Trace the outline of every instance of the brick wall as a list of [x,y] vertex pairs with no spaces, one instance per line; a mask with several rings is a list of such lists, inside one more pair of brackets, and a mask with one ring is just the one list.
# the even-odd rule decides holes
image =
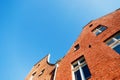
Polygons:
[[30,80],[31,76],[33,76],[33,79],[31,80],[53,80],[54,72],[55,69],[55,65],[54,64],[50,64],[48,61],[48,57],[50,57],[48,55],[45,57],[36,64],[34,66],[30,72],[27,76],[25,80]]
[[[91,73],[91,78],[90,76],[89,80],[120,80],[120,55],[112,49],[106,45],[104,41],[106,40],[114,34],[119,31],[120,31],[120,11],[119,9],[114,12],[97,19],[92,21],[84,27],[82,32],[76,41],[68,52],[64,58],[63,58],[58,62],[59,66],[57,69],[56,78],[56,80],[72,80],[72,74],[71,63],[80,57],[84,55],[86,61]],[[30,78],[33,74],[34,76],[32,80],[53,80],[53,79],[55,72],[56,69],[54,64],[50,64],[48,61],[48,56],[47,56],[44,58],[35,65],[34,66],[28,75],[25,80],[30,80]],[[97,36],[92,32],[97,26],[102,25],[103,25],[107,27],[107,29]],[[74,49],[74,48],[78,43],[80,46],[81,47],[77,50]],[[43,72],[43,74],[40,73]]]
[[[120,78],[120,55],[117,53],[112,49],[105,44],[104,41],[114,34],[118,31],[120,30],[120,10],[116,10],[115,12],[109,14],[102,17],[98,19],[94,20],[84,27],[83,31],[82,32],[76,41],[67,54],[61,61],[59,64],[58,70],[57,73],[56,80],[72,80],[72,76],[71,63],[78,58],[83,55],[84,55],[85,58],[91,73],[91,78],[88,79],[91,80],[119,80]],[[103,25],[107,27],[108,28],[99,35],[97,36],[91,31],[94,29],[99,25]],[[81,48],[76,51],[74,50],[74,46],[76,45],[79,44]]]

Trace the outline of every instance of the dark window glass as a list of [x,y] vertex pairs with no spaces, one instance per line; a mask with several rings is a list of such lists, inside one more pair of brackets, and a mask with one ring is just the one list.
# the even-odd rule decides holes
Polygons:
[[98,35],[102,32],[97,31],[95,34]]
[[116,52],[120,54],[120,44],[117,45],[117,46],[113,48]]
[[91,27],[94,25],[92,24],[90,25],[88,26]]
[[120,39],[120,34],[119,32],[116,36],[115,34],[115,37],[116,39]]
[[74,63],[76,64],[73,64],[74,69],[77,65],[78,67],[78,63]]
[[86,62],[85,61],[84,57],[81,61],[80,59],[80,63]]
[[107,27],[103,26],[99,25],[101,26],[99,26],[94,30],[92,31],[97,35],[98,35],[103,32],[103,31],[107,29]]
[[106,27],[102,26],[100,27],[100,31],[104,32],[102,31],[106,30]]
[[76,50],[78,50],[80,47],[78,43],[74,48]]
[[111,43],[115,42],[113,39],[113,38],[109,40],[105,43],[108,45],[113,44]]
[[88,79],[91,75],[89,69],[87,65],[86,65],[82,67],[82,69],[84,73],[85,79]]
[[[88,80],[86,79],[90,78],[91,75],[89,69],[87,65],[84,57],[83,57],[78,60],[73,64],[72,63],[73,67],[74,75],[74,80],[82,80],[83,77],[84,80]],[[76,68],[75,69],[75,67],[76,67]]]
[[31,75],[35,76],[36,72],[35,72]]
[[74,71],[75,79],[76,80],[82,80],[81,77],[80,71],[78,69],[75,73]]

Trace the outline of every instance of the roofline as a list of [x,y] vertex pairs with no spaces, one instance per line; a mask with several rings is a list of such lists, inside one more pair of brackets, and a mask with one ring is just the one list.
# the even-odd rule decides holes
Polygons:
[[47,57],[47,62],[48,64],[53,66],[54,65],[56,64],[50,63],[50,53],[48,54],[40,60],[35,64],[33,65],[35,66],[45,58]]
[[88,22],[83,28],[83,29],[89,24],[94,20],[92,20]]
[[[112,13],[120,10],[120,8],[119,8],[115,10],[107,14],[106,14],[99,18],[94,19],[97,20],[103,17],[111,14]],[[93,21],[95,20],[92,20],[86,24],[83,28],[83,29],[89,24]]]

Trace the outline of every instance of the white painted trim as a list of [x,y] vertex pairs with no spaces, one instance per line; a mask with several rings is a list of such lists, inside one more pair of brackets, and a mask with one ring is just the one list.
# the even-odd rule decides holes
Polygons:
[[73,68],[74,70],[73,65],[71,65],[72,69],[71,68],[72,74],[72,80],[76,80],[75,79],[74,73]]
[[[82,67],[86,65],[87,65],[85,61],[81,63],[79,62],[85,58],[83,57],[81,58],[72,64],[72,80],[76,80],[75,79],[74,71],[75,73],[78,69],[80,72],[81,80],[86,80],[85,77]],[[77,67],[76,66],[74,69],[73,64],[77,63],[78,64]]]
[[60,65],[56,64],[54,76],[53,80],[56,80],[56,76],[57,70],[59,66]]
[[50,63],[50,54],[49,52],[47,62]]

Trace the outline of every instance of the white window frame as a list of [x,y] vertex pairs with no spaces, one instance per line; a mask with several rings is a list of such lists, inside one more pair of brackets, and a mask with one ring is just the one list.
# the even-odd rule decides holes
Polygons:
[[[120,34],[120,32],[117,33],[112,37],[106,41],[105,42],[105,43],[114,50],[113,48],[114,48],[118,45],[120,45],[120,39],[115,38],[116,35]],[[107,44],[108,42],[112,41],[113,39],[113,42],[111,44]],[[119,54],[120,54],[120,53],[119,52]]]
[[[84,74],[82,67],[86,65],[87,65],[85,59],[84,62],[80,63],[80,61],[81,61],[85,58],[83,57],[73,63],[72,66],[72,80],[75,80],[75,77],[74,72],[78,70],[80,71],[80,75],[82,80],[86,80]],[[73,65],[77,63],[78,64],[74,69]]]
[[[108,28],[106,26],[100,25],[98,26],[97,27],[97,28],[92,31],[96,36],[102,33],[104,30],[100,30],[101,26],[102,27]],[[99,32],[99,34],[95,34],[98,32]],[[106,29],[105,28],[105,30],[106,30]]]
[[120,39],[117,39],[113,37],[112,39],[115,41],[109,45],[112,49],[113,48],[117,46],[119,43],[120,45]]

